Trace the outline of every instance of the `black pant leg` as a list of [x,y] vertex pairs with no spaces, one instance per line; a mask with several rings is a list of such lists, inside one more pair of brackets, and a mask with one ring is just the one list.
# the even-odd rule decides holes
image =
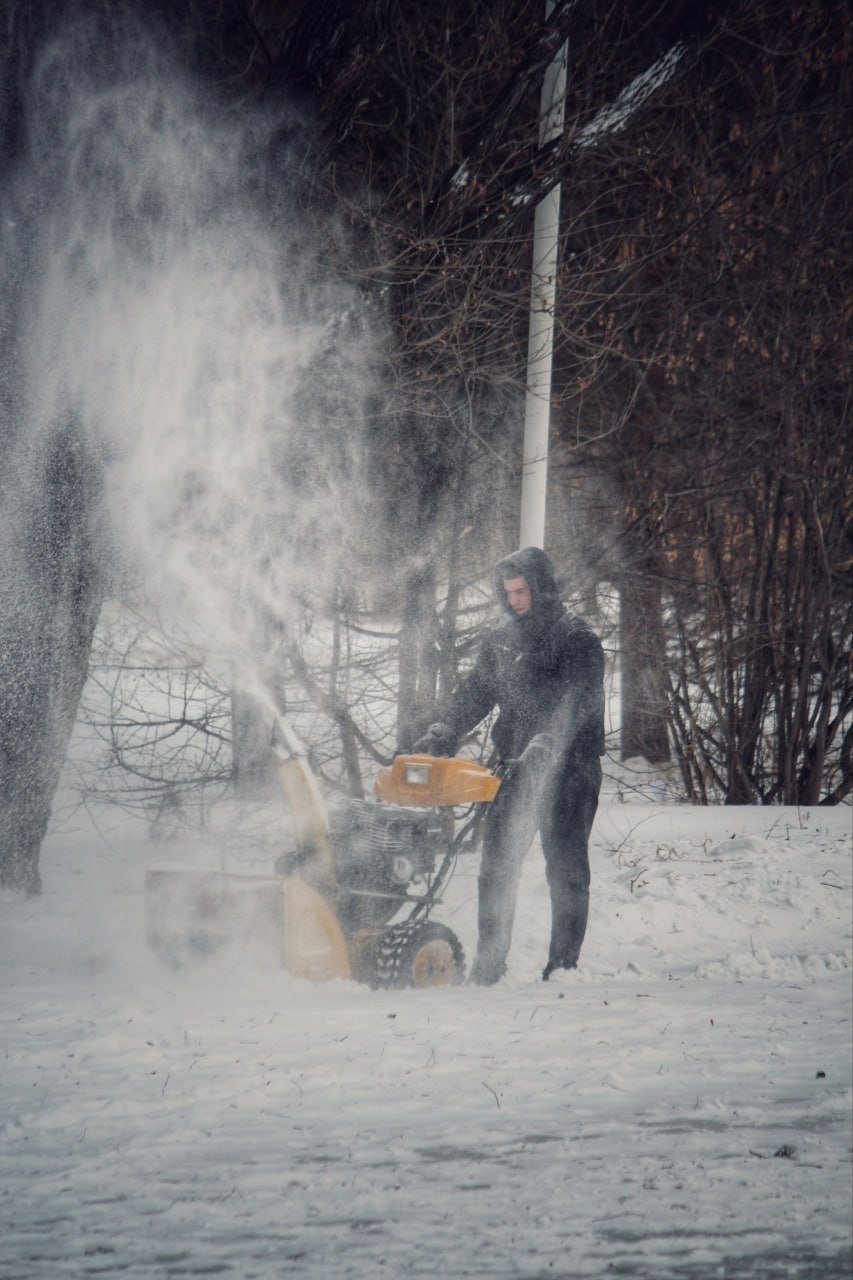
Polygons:
[[519,769],[503,783],[486,817],[478,883],[478,950],[471,973],[472,981],[488,984],[498,981],[505,971],[507,955],[510,947],[522,864],[537,829],[539,816],[539,801],[536,779]]
[[555,968],[575,968],[587,929],[590,876],[588,842],[597,807],[601,783],[601,765],[598,756],[583,760],[569,760],[550,784],[543,806],[541,833],[552,906],[551,942],[544,977]]

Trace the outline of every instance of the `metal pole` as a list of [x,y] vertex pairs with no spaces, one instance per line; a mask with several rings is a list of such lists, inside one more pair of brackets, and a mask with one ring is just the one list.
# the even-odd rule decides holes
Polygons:
[[[537,204],[535,210],[522,469],[520,546],[544,546],[555,296],[559,238],[560,188],[559,184]],[[567,50],[566,43],[548,68],[543,84],[540,114],[540,146],[562,133],[564,123]],[[547,0],[546,13],[553,9],[553,0]]]

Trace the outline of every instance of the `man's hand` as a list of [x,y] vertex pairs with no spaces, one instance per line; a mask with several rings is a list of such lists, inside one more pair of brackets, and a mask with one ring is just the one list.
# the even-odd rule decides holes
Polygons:
[[426,734],[415,742],[412,747],[412,754],[426,754],[434,756],[452,756],[456,746],[456,736],[448,725],[438,722],[429,726]]
[[533,736],[519,757],[503,760],[500,771],[505,780],[517,772],[528,778],[540,778],[553,760],[553,739],[550,734],[542,733]]
[[522,753],[519,763],[534,775],[547,768],[553,759],[554,745],[551,735],[544,733],[538,733],[532,737]]

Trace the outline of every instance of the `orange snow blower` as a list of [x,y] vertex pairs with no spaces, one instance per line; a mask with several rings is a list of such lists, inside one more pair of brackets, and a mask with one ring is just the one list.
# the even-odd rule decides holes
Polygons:
[[315,981],[351,977],[375,987],[424,987],[457,984],[464,978],[464,951],[452,929],[429,918],[476,817],[477,806],[493,801],[501,782],[496,774],[469,759],[400,755],[375,778],[374,800],[343,799],[328,811],[303,747],[288,723],[281,718],[274,726],[271,745],[278,759],[280,781],[292,816],[295,847],[278,858],[271,876],[174,869],[150,870],[146,877],[146,928],[149,945],[171,964],[262,934],[271,939],[287,973]]

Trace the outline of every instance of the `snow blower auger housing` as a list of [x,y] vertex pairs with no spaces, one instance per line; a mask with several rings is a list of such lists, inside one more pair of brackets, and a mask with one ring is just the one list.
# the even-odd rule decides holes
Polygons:
[[238,941],[241,931],[273,930],[281,963],[289,973],[315,981],[350,977],[374,987],[426,987],[459,984],[464,976],[464,951],[452,929],[429,918],[454,864],[470,822],[457,835],[453,808],[492,802],[501,782],[489,769],[465,759],[401,754],[375,778],[374,800],[342,800],[328,812],[302,745],[285,720],[276,721],[271,746],[278,757],[280,778],[293,820],[295,847],[277,859],[273,877],[171,870],[151,871],[146,878],[148,943],[174,964],[187,954],[214,951],[226,941]]

